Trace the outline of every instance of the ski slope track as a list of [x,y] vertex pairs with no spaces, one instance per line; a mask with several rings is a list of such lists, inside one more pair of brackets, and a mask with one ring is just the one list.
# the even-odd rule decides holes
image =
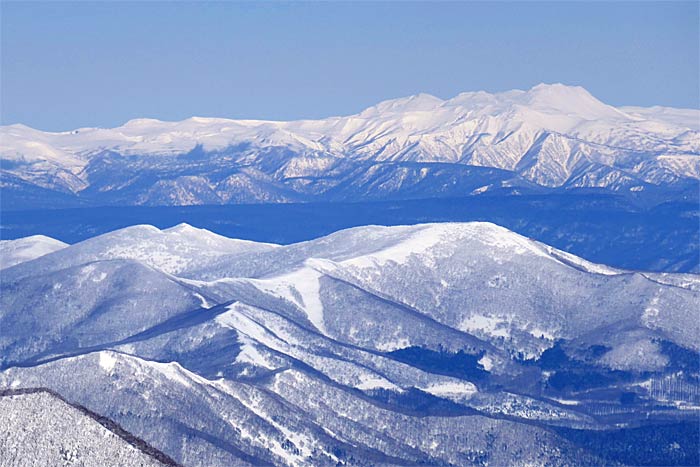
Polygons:
[[[231,239],[184,224],[163,231],[148,225],[132,226],[68,246],[40,237],[0,243],[0,391],[16,394],[44,387],[71,404],[46,393],[0,400],[0,425],[19,429],[0,430],[0,450],[17,445],[20,427],[35,427],[38,415],[46,422],[38,463],[63,456],[121,459],[127,464],[159,465],[158,461],[74,410],[77,405],[110,421],[170,462],[188,466],[274,465],[286,466],[387,465],[488,466],[695,465],[699,462],[697,422],[700,411],[700,279],[697,275],[630,271],[595,264],[488,222],[356,227],[310,241],[283,246]],[[413,100],[382,104],[364,115],[425,111],[445,103],[423,95]],[[458,98],[498,105],[493,96],[475,94]],[[2,457],[0,465],[22,465],[15,457]],[[77,420],[70,428],[60,421],[67,416]]]

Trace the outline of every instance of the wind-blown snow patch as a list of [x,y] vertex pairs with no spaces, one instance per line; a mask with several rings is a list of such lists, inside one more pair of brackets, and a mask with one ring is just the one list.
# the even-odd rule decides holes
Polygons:
[[467,382],[458,381],[450,381],[433,384],[421,389],[424,391],[439,397],[447,398],[448,399],[458,401],[470,398],[472,396],[478,391],[474,384]]
[[507,319],[489,316],[475,314],[465,319],[460,325],[458,329],[478,335],[487,335],[497,337],[502,337],[506,338],[510,337],[510,330],[511,322]]
[[117,362],[116,356],[112,352],[104,351],[99,353],[99,366],[104,370],[109,373],[113,370]]
[[324,323],[324,310],[320,295],[320,278],[324,275],[310,267],[304,267],[290,273],[262,280],[249,280],[262,290],[295,304],[297,307],[305,312],[310,322],[322,333],[328,334]]
[[266,357],[260,350],[255,343],[255,341],[246,336],[241,336],[239,339],[242,345],[240,351],[236,357],[236,363],[244,363],[272,370],[278,367]]

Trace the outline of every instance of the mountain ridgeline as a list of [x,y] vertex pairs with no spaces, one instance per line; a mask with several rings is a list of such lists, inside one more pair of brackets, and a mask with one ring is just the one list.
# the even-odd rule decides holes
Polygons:
[[117,129],[85,128],[59,133],[42,132],[19,124],[0,128],[0,163],[4,209],[52,208],[103,205],[136,205],[161,206],[387,200],[494,195],[546,194],[556,192],[611,192],[660,201],[696,199],[700,174],[700,111],[665,108],[612,107],[597,100],[583,88],[556,84],[498,93],[466,92],[446,101],[426,94],[382,102],[353,116],[286,122],[193,117],[177,123],[147,119],[132,120]]
[[[700,410],[699,322],[700,277],[690,274],[634,272],[596,264],[487,222],[383,226],[362,226],[304,242],[282,245],[235,240],[184,224],[163,230],[147,225],[132,226],[67,246],[41,236],[0,243],[0,348],[0,389],[46,388],[106,419],[176,463],[189,466],[267,465],[306,466],[430,465],[443,466],[532,465],[698,465],[697,417]],[[31,413],[0,404],[0,418],[11,415],[14,426],[31,426]]]
[[[288,122],[193,117],[178,123],[139,118],[113,129],[87,128],[53,134],[14,124],[0,130],[0,466],[46,465],[325,466],[522,466],[699,465],[700,461],[700,256],[700,110],[609,106],[581,88],[556,84],[498,93],[468,92],[447,100],[424,94],[382,102],[351,116]],[[20,454],[36,445],[32,458]]]

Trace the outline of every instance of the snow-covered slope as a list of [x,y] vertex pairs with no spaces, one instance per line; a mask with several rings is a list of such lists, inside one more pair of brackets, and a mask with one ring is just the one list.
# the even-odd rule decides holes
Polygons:
[[[689,312],[698,302],[698,291],[677,286],[669,287],[674,279],[657,280],[654,276],[618,270],[595,264],[531,240],[489,223],[445,223],[394,227],[361,227],[339,232],[323,239],[283,247],[258,255],[243,256],[240,261],[229,261],[224,257],[194,275],[212,281],[203,288],[214,296],[232,294],[250,299],[255,290],[291,305],[289,310],[275,309],[297,319],[301,316],[321,333],[329,334],[329,325],[335,331],[334,338],[378,349],[390,349],[427,342],[422,333],[425,325],[410,324],[415,313],[427,321],[480,338],[507,352],[535,357],[561,339],[573,339],[597,329],[603,330],[615,322],[631,321],[685,347],[700,350],[698,315]],[[383,329],[372,331],[369,323],[381,326],[377,313],[390,316],[395,308],[402,309],[390,334]],[[362,302],[365,307],[345,316],[346,302]],[[362,331],[354,322],[345,321],[354,318],[363,321]],[[334,312],[327,316],[323,311],[328,308]]]
[[73,406],[56,395],[44,390],[10,391],[0,394],[0,464],[5,467],[51,466],[120,467],[125,465],[148,467],[177,465],[174,461],[123,430],[112,422],[82,408]]
[[698,289],[695,275],[635,273],[594,264],[489,223],[474,222],[390,227],[368,226],[341,231],[316,240],[284,246],[241,243],[184,225],[162,231],[148,226],[137,226],[106,234],[7,269],[1,274],[0,331],[4,367],[0,373],[0,388],[46,386],[67,398],[111,419],[184,465],[484,465],[609,465],[617,461],[636,464],[630,453],[615,451],[614,444],[592,442],[599,430],[612,430],[624,443],[638,444],[627,431],[641,424],[657,430],[650,446],[657,453],[675,442],[673,454],[687,463],[695,462],[692,437],[665,438],[668,419],[691,425],[700,410]]
[[641,107],[628,106],[618,108],[629,115],[636,117],[653,121],[661,121],[676,126],[686,127],[695,131],[700,131],[700,110],[696,109],[681,109],[659,106],[655,106],[647,108]]
[[[515,90],[496,94],[469,91],[446,101],[426,94],[386,101],[352,116],[288,122],[219,119],[194,117],[177,123],[138,118],[114,129],[86,128],[60,133],[41,132],[22,125],[1,127],[0,154],[6,179],[16,177],[35,186],[78,194],[84,201],[121,204],[177,205],[405,197],[467,195],[478,189],[512,189],[597,187],[618,191],[640,191],[655,185],[683,185],[700,177],[700,136],[697,123],[698,111],[662,108],[616,108],[602,103],[581,87],[543,84],[526,91]],[[27,190],[7,181],[7,190]]]
[[15,240],[0,240],[0,269],[4,269],[26,261],[30,261],[39,257],[66,247],[66,243],[41,235],[36,235]]
[[72,352],[98,345],[116,342],[145,330],[181,313],[208,306],[208,301],[193,288],[182,284],[166,274],[131,260],[89,261],[76,266],[47,271],[38,270],[34,275],[22,277],[15,274],[16,268],[5,269],[0,279],[0,367],[26,360],[50,358],[54,355]]
[[[170,228],[161,230],[149,225],[136,225],[95,237],[74,245],[70,249],[42,258],[38,262],[15,268],[8,274],[14,277],[24,276],[38,270],[46,272],[78,265],[92,261],[101,260],[124,259],[135,260],[164,272],[187,278],[189,271],[200,269],[224,256],[230,258],[247,253],[255,254],[275,249],[277,245],[227,238],[204,229],[199,229],[187,224],[180,224]],[[28,239],[13,241],[22,242]]]
[[[582,451],[545,429],[472,414],[448,417],[416,417],[372,402],[326,382],[322,378],[301,370],[289,368],[256,383],[221,379],[204,379],[175,363],[160,363],[112,352],[100,352],[51,363],[41,368],[13,369],[0,376],[0,380],[13,381],[16,377],[31,385],[42,378],[50,380],[56,389],[70,398],[78,398],[88,409],[111,416],[128,430],[137,433],[150,444],[175,454],[176,459],[187,466],[246,465],[331,466],[336,465],[403,465],[431,463],[435,465],[479,465],[479,456],[490,458],[497,466],[513,462],[525,465],[570,465],[577,462],[595,465],[596,458]],[[143,388],[139,391],[125,390],[119,401],[111,401],[102,395],[114,391],[115,380],[120,388]],[[85,386],[95,390],[92,394],[84,393]],[[158,429],[143,429],[155,425]]]

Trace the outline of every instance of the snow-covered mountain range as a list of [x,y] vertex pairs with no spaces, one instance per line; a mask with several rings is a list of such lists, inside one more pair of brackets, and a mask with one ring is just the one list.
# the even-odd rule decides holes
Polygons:
[[559,189],[592,188],[636,193],[657,188],[683,191],[696,189],[700,173],[700,110],[663,108],[613,107],[602,103],[581,87],[541,84],[527,91],[515,90],[501,93],[467,92],[446,101],[426,94],[385,101],[352,116],[288,122],[205,118],[194,117],[177,123],[140,118],[113,129],[85,128],[59,133],[42,132],[19,124],[0,128],[0,155],[4,196],[18,206],[47,206],[46,194],[53,194],[53,205],[63,206],[79,204],[176,205],[409,198],[477,195],[483,193],[515,193]]
[[[0,389],[46,387],[94,412],[114,420],[126,430],[184,465],[582,465],[698,463],[697,417],[700,412],[699,323],[700,279],[697,275],[632,272],[595,264],[487,222],[357,227],[311,241],[283,246],[233,240],[183,224],[163,231],[150,226],[133,226],[68,246],[53,245],[55,251],[5,267],[0,273]],[[44,238],[0,242],[0,254],[26,248],[47,243]]]

